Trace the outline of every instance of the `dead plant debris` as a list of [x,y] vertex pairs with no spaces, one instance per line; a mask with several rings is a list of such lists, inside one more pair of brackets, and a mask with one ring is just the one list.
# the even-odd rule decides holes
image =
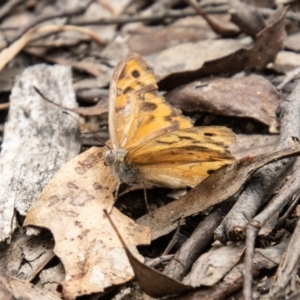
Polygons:
[[[0,175],[0,299],[7,299],[127,299],[144,299],[166,297],[179,300],[204,299],[298,299],[299,292],[299,225],[300,81],[300,58],[299,37],[300,6],[297,1],[219,1],[207,0],[117,1],[97,0],[54,1],[10,0],[0,5]],[[225,126],[237,134],[236,145],[230,145],[207,132],[200,155],[206,159],[203,163],[218,163],[220,153],[211,146],[234,155],[235,163],[206,171],[211,175],[195,187],[177,191],[176,201],[168,197],[174,190],[155,187],[155,181],[168,182],[162,177],[132,185],[120,184],[108,165],[107,150],[114,145],[125,147],[135,132],[127,130],[132,116],[128,113],[138,97],[141,105],[131,113],[139,116],[136,123],[153,131],[165,126],[187,128],[193,123],[197,126]],[[176,130],[170,129],[174,133],[152,142],[153,152],[138,162],[151,165],[156,150],[161,151],[162,162],[168,158],[168,178],[182,167],[177,161],[188,144],[191,157],[195,152],[195,138],[190,131],[186,136],[176,134]],[[151,67],[144,69],[134,63],[112,84],[112,72],[122,58],[132,52],[138,52]],[[118,124],[117,137],[108,137],[109,111],[112,106],[108,88],[111,84],[119,97],[115,107],[130,121],[114,120]],[[139,178],[134,167],[123,170],[124,174]],[[35,86],[53,103],[47,102],[35,91]],[[62,113],[63,109],[69,111],[79,122]],[[163,98],[155,95],[156,81]],[[192,171],[197,167],[191,164],[184,172]],[[153,118],[159,115],[162,121],[153,123]],[[167,100],[162,106],[155,97]],[[124,128],[131,133],[123,136]],[[152,77],[151,68],[158,78]]]

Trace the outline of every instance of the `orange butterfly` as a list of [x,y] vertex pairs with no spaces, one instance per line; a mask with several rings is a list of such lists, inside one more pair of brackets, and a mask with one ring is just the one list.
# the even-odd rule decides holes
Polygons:
[[177,110],[167,103],[162,95],[158,92],[157,79],[151,69],[139,54],[131,53],[124,57],[115,68],[110,88],[109,99],[109,131],[113,149],[105,152],[105,163],[111,167],[114,174],[118,177],[120,181],[128,184],[141,183],[151,183],[157,186],[175,188],[194,187],[214,171],[225,165],[233,162],[234,158],[227,149],[236,140],[235,134],[228,128],[219,126],[203,127],[193,127],[190,119],[181,115]]

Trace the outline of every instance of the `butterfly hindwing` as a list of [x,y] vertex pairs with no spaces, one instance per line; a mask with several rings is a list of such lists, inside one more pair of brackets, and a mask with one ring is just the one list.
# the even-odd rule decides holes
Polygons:
[[174,188],[179,188],[187,186],[193,187],[207,177],[214,171],[226,164],[231,164],[234,160],[228,149],[235,141],[235,135],[231,130],[224,127],[214,126],[209,127],[195,127],[165,134],[152,140],[145,144],[128,152],[125,158],[127,164],[138,166],[139,173],[143,181],[162,186],[168,186]]

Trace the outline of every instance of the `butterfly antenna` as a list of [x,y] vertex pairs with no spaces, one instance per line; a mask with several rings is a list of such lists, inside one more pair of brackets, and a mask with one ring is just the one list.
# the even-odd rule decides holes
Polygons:
[[111,149],[111,147],[110,147],[104,142],[93,132],[92,132],[83,124],[77,119],[68,112],[67,111],[63,111],[64,114],[66,114],[72,118],[85,129],[93,135],[95,139],[99,141],[102,145],[107,147],[110,151]]
[[[98,140],[102,145],[107,147],[110,151],[111,149],[111,147],[110,147],[98,137],[95,133],[90,131],[89,129],[73,116],[68,112],[67,111],[63,111],[63,112],[72,118],[79,124],[94,136],[96,140]],[[54,102],[45,96],[37,87],[33,86],[34,90],[45,100],[50,103],[62,109],[69,109],[67,108],[66,108]],[[74,110],[70,109],[69,110],[73,111]]]
[[62,109],[72,110],[71,111],[73,110],[71,109],[69,109],[62,106],[54,102],[45,96],[37,87],[33,86],[34,90],[45,100],[50,103]]

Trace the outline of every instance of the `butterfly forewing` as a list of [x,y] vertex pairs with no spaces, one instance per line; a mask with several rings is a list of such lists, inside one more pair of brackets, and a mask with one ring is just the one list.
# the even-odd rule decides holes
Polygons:
[[171,106],[167,103],[157,90],[157,80],[152,70],[137,53],[131,53],[122,60],[118,65],[114,73],[113,80],[110,90],[110,134],[115,149],[120,148],[128,150],[141,145],[150,140],[165,133],[192,127],[190,119],[181,115]]

